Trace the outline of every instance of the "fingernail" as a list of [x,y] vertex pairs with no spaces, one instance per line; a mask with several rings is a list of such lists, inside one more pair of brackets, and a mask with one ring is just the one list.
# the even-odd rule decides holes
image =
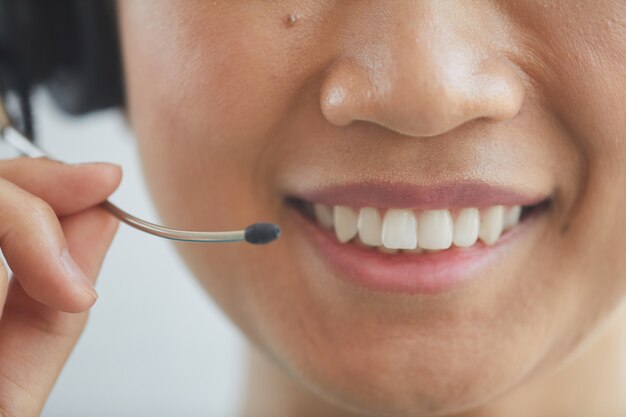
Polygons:
[[75,262],[67,249],[64,249],[60,259],[63,266],[66,272],[68,279],[78,285],[91,294],[95,298],[99,297],[93,284],[84,274],[80,268]]

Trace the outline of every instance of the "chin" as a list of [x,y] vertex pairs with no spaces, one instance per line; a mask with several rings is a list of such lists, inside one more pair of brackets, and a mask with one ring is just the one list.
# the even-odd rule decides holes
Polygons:
[[[446,416],[479,408],[515,388],[537,361],[514,348],[500,345],[489,347],[489,340],[468,344],[468,337],[459,336],[458,341],[450,343],[447,349],[442,349],[437,338],[444,335],[396,336],[396,339],[363,345],[358,341],[368,338],[354,333],[350,344],[348,336],[343,342],[329,341],[324,345],[286,347],[290,351],[283,351],[278,354],[285,368],[310,390],[331,403],[360,415],[385,416]],[[383,332],[381,336],[392,337],[389,332]]]

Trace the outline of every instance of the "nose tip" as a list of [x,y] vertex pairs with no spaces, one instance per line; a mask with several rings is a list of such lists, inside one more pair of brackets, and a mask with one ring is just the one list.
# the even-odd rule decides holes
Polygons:
[[436,136],[472,120],[480,118],[499,120],[513,118],[520,110],[524,95],[523,84],[513,66],[505,60],[497,57],[486,59],[478,64],[461,59],[447,59],[446,65],[436,61],[436,57],[424,57],[420,60],[405,58],[408,52],[404,51],[398,60],[381,65],[369,65],[349,60],[338,62],[329,70],[321,89],[320,102],[322,113],[329,122],[338,126],[345,126],[355,121],[363,121],[377,124],[404,135],[415,136]]

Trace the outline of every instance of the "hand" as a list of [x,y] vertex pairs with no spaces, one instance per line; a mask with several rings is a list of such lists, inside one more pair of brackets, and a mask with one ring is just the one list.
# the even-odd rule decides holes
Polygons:
[[121,168],[111,164],[93,164],[69,165],[43,158],[19,158],[0,162],[0,247],[14,275],[9,282],[6,269],[0,261],[0,385],[0,417],[29,417],[39,415],[54,383],[86,323],[87,311],[96,301],[97,296],[93,286],[104,258],[117,229],[118,221],[98,205],[116,189],[121,179]]

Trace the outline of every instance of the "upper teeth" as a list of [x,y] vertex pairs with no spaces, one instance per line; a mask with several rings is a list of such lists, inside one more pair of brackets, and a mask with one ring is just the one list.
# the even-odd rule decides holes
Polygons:
[[414,212],[410,210],[396,209],[389,209],[385,214],[382,226],[382,242],[385,247],[393,249],[415,249],[417,246],[417,221]]
[[521,215],[521,206],[506,207],[499,205],[483,209],[471,208],[463,208],[454,217],[448,209],[416,211],[408,209],[387,209],[381,216],[381,210],[371,207],[366,207],[356,210],[347,206],[329,206],[321,204],[313,204],[313,210],[319,224],[328,229],[334,229],[337,239],[344,244],[358,236],[359,243],[373,247],[377,247],[386,252],[393,252],[399,249],[412,252],[418,252],[422,249],[433,250],[447,249],[451,246],[468,247],[474,245],[478,239],[489,245],[495,244],[503,231],[510,229],[518,223]]

